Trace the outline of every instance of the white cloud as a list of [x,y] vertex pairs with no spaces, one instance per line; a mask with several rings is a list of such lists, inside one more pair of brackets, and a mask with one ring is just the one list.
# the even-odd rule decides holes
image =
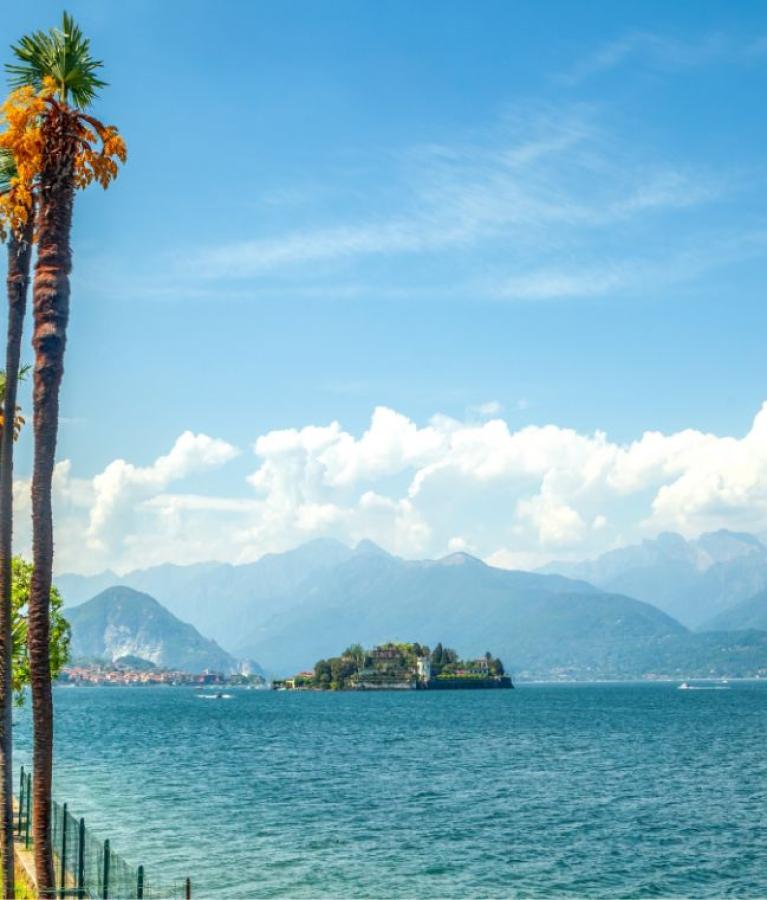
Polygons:
[[[91,571],[108,566],[120,568],[142,564],[142,558],[129,548],[145,542],[148,546],[157,537],[159,542],[149,555],[152,563],[179,556],[178,551],[168,539],[168,528],[164,526],[158,536],[155,525],[158,518],[168,519],[187,508],[181,498],[172,498],[164,504],[162,492],[171,485],[194,474],[222,466],[238,454],[238,450],[224,441],[188,431],[180,435],[169,452],[147,466],[138,466],[121,459],[115,460],[92,479],[73,478],[69,460],[58,462],[54,472],[54,507],[56,531],[56,562],[58,570]],[[21,551],[27,555],[31,553],[29,527],[29,480],[15,483],[15,515],[17,522],[17,542]]]
[[[667,435],[649,431],[627,446],[610,441],[604,433],[583,434],[555,426],[529,426],[513,433],[501,419],[471,425],[440,417],[421,427],[391,410],[377,409],[368,430],[357,439],[335,423],[327,427],[273,433],[255,445],[260,464],[251,481],[265,491],[264,503],[280,513],[278,530],[290,532],[319,497],[338,506],[326,534],[369,536],[404,554],[441,553],[469,544],[485,557],[498,560],[513,554],[541,560],[560,553],[588,554],[671,527],[691,535],[703,529],[728,526],[767,530],[767,405],[757,414],[752,429],[742,439],[687,430]],[[402,487],[389,493],[369,486],[400,475]],[[282,474],[291,483],[290,497],[285,496]],[[303,447],[297,474],[295,444]]]
[[[669,529],[689,535],[724,526],[767,533],[767,403],[744,436],[718,435],[689,429],[669,434],[648,431],[629,444],[614,443],[603,431],[586,434],[553,425],[530,425],[514,431],[500,418],[464,422],[438,415],[422,426],[394,410],[378,407],[365,431],[356,436],[336,422],[268,432],[252,445],[257,465],[238,496],[222,497],[182,491],[185,479],[230,464],[238,451],[225,441],[185,432],[167,454],[144,467],[117,459],[92,479],[73,478],[68,461],[57,464],[54,481],[58,570],[92,571],[109,565],[120,570],[171,561],[181,563],[218,559],[240,562],[285,549],[316,536],[333,536],[351,543],[368,537],[405,556],[434,556],[465,549],[499,565],[533,566],[558,556],[581,557]],[[29,483],[16,484],[19,541],[28,553]]]
[[125,520],[138,503],[166,488],[170,483],[183,479],[197,471],[218,467],[237,455],[237,449],[223,441],[187,431],[180,436],[168,454],[160,457],[150,466],[138,467],[121,459],[115,460],[100,474],[93,479],[94,496],[86,535],[88,544],[93,549],[102,550],[117,541],[128,524]]

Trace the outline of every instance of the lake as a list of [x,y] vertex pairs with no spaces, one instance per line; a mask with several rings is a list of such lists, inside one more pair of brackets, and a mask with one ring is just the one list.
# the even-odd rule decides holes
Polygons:
[[[523,685],[514,691],[411,692],[352,694],[229,691],[233,699],[211,702],[187,688],[60,688],[55,691],[57,721],[55,795],[131,862],[164,879],[191,876],[195,897],[531,897],[766,896],[767,684],[741,682],[714,690],[679,691],[675,685]],[[30,761],[29,709],[18,713],[16,763]]]

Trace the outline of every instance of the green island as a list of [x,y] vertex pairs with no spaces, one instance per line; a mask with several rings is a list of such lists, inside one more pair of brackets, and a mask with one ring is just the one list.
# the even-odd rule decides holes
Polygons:
[[417,643],[388,642],[366,650],[359,644],[353,644],[339,656],[317,661],[313,670],[301,672],[289,678],[273,680],[272,685],[273,690],[303,690],[313,691],[336,690],[355,690],[482,689],[513,688],[512,679],[506,674],[502,661],[488,652],[478,659],[462,660],[454,649],[445,647],[439,642],[432,651],[428,646]]

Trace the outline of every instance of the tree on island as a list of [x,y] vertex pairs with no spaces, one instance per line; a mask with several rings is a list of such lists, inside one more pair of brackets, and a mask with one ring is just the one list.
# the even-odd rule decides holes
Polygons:
[[338,688],[344,687],[351,676],[356,674],[358,670],[355,661],[348,657],[344,656],[330,659],[331,687]]
[[51,626],[49,607],[53,561],[52,482],[58,426],[59,402],[69,309],[71,257],[71,227],[74,192],[97,180],[105,189],[118,173],[117,163],[126,161],[125,144],[114,127],[106,126],[84,112],[104,84],[95,74],[103,64],[91,55],[88,40],[69,14],[64,13],[61,28],[27,35],[11,48],[18,62],[6,67],[14,90],[4,107],[7,130],[0,138],[0,147],[12,151],[18,175],[6,204],[10,209],[24,207],[30,216],[35,197],[38,250],[34,279],[34,458],[32,484],[33,568],[29,597],[28,638],[33,717],[33,829],[37,886],[41,894],[49,897],[54,889],[54,864],[51,840],[51,795],[53,739],[53,715],[49,645]]
[[444,647],[440,641],[436,646],[430,658],[432,670],[435,674],[439,674],[444,670],[450,666],[454,666],[459,660],[458,654],[454,649]]
[[358,671],[364,668],[365,663],[366,653],[361,644],[356,643],[349,646],[344,652],[342,656],[353,661]]
[[314,667],[315,681],[320,685],[329,685],[331,681],[331,668],[330,663],[326,660],[322,659],[317,662]]

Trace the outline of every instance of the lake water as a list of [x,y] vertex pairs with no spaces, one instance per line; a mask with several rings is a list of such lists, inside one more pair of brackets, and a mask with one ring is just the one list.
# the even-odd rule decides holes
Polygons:
[[[672,685],[523,686],[514,691],[356,694],[310,694],[234,691],[232,700],[203,701],[189,688],[57,689],[56,795],[131,862],[164,879],[191,875],[195,897],[526,897],[767,896],[767,684],[737,683],[720,690],[680,691]],[[18,715],[17,763],[29,759],[29,710]]]

